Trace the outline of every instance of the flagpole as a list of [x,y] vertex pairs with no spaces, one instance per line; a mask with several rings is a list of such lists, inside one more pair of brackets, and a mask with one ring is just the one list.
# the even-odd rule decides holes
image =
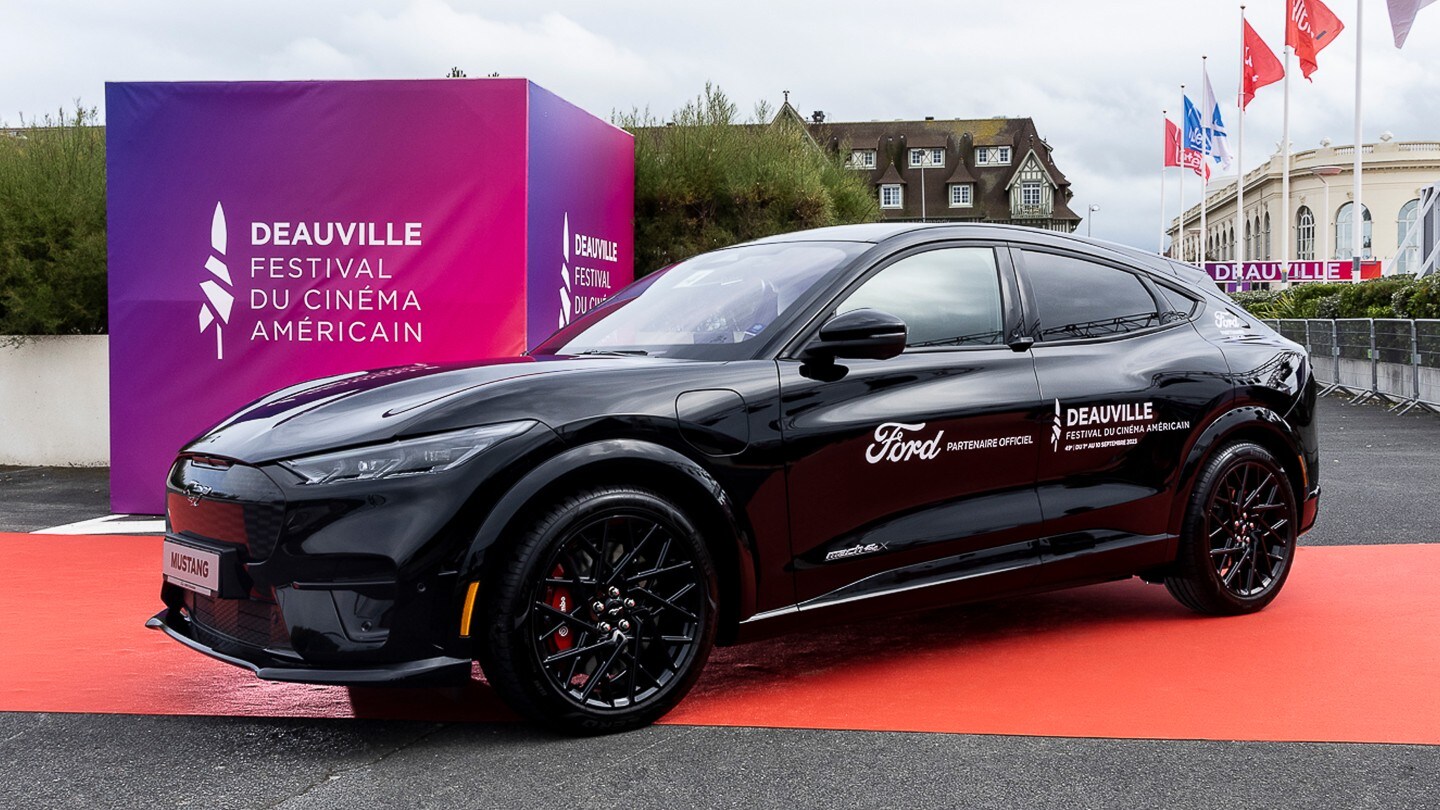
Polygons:
[[[1284,49],[1284,93],[1282,123],[1281,155],[1282,163],[1282,191],[1281,234],[1282,238],[1281,265],[1281,277],[1288,287],[1291,243],[1291,232],[1290,217],[1291,213],[1290,192],[1290,154],[1289,121],[1290,101],[1291,47],[1287,39]],[[1288,16],[1289,12],[1287,0],[1287,32],[1289,23]]]
[[1160,193],[1160,225],[1158,245],[1158,252],[1162,257],[1165,253],[1166,217],[1165,207],[1166,203],[1166,165],[1169,157],[1167,153],[1169,148],[1168,139],[1168,111],[1162,109],[1162,151]]
[[1200,247],[1197,265],[1203,268],[1205,262],[1208,258],[1206,251],[1208,244],[1207,216],[1208,174],[1210,159],[1210,146],[1211,140],[1210,127],[1212,122],[1208,120],[1212,114],[1208,107],[1204,89],[1207,83],[1206,64],[1207,56],[1202,54],[1202,75],[1200,108],[1202,144],[1202,170],[1200,174],[1201,189],[1200,210]]
[[1237,167],[1236,231],[1238,244],[1235,258],[1237,271],[1242,270],[1247,247],[1243,227],[1246,216],[1244,212],[1244,188],[1245,174],[1243,160],[1243,149],[1245,106],[1243,95],[1246,69],[1245,58],[1245,4],[1240,4],[1240,13],[1242,45],[1240,51],[1241,70],[1239,87],[1237,91],[1238,122],[1236,163]]
[[1352,279],[1358,281],[1360,277],[1360,264],[1363,253],[1363,228],[1362,179],[1362,72],[1363,38],[1362,0],[1356,0],[1356,53],[1353,169],[1354,181],[1352,216]]
[[1181,149],[1179,157],[1181,168],[1178,193],[1179,199],[1179,211],[1177,231],[1178,258],[1182,262],[1186,261],[1184,240],[1185,230],[1184,185],[1185,159],[1184,110],[1185,86],[1181,83],[1180,88],[1182,96],[1181,111],[1181,126],[1180,137]]

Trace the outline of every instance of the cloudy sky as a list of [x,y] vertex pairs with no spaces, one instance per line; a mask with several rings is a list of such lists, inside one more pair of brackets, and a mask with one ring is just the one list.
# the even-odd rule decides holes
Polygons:
[[[6,0],[0,30],[0,120],[9,125],[74,103],[102,107],[105,81],[402,78],[441,77],[454,65],[471,75],[526,76],[600,116],[637,107],[663,117],[713,81],[746,110],[762,98],[777,107],[785,89],[802,113],[823,109],[832,120],[1030,116],[1056,151],[1056,161],[1072,182],[1075,211],[1097,203],[1093,235],[1152,249],[1158,241],[1161,110],[1179,107],[1179,84],[1198,85],[1202,54],[1208,55],[1217,96],[1233,99],[1239,71],[1239,4],[1209,0],[1010,0],[886,3],[830,0],[824,3],[744,0],[698,3],[656,0],[488,2],[445,0],[126,1]],[[1364,140],[1389,132],[1401,140],[1440,140],[1440,5],[1421,12],[1404,51],[1393,47],[1385,2],[1364,0]],[[1332,0],[1331,7],[1348,27],[1320,57],[1313,84],[1297,78],[1292,87],[1291,142],[1301,151],[1329,136],[1337,145],[1353,142],[1356,0]],[[1251,169],[1275,150],[1281,131],[1282,92],[1278,84],[1262,90],[1246,116],[1245,166]],[[1248,19],[1279,53],[1286,0],[1250,0]],[[1168,209],[1177,211],[1172,169]]]

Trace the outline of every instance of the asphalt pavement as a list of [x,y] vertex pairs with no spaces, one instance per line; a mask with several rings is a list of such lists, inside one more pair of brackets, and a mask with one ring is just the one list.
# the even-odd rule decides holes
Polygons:
[[[525,725],[0,713],[0,808],[101,807],[353,808],[358,807],[816,807],[1231,808],[1433,808],[1440,805],[1440,747],[1367,744],[1127,740],[663,726],[603,738],[567,739]],[[1440,540],[1440,418],[1427,414],[1395,416],[1377,407],[1324,399],[1320,408],[1324,492],[1319,525],[1303,540],[1308,544],[1416,543]],[[0,530],[25,531],[107,515],[107,471],[0,468]],[[1284,683],[1253,685],[1274,691],[1277,703],[1287,700]],[[1055,689],[1066,689],[1063,673],[1056,673]],[[95,678],[104,678],[104,662],[96,662]]]
[[6,764],[4,808],[213,807],[352,810],[357,807],[586,808],[1033,808],[1158,808],[1433,808],[1440,793],[1440,747],[1417,746],[1123,740],[660,726],[603,738],[561,739],[528,727],[331,720],[257,720],[110,716],[0,714],[0,756]]
[[25,532],[103,516],[110,514],[109,468],[73,468],[0,466],[0,531]]

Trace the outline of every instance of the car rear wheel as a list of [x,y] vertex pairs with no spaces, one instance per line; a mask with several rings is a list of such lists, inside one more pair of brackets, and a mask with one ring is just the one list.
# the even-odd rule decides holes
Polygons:
[[714,566],[699,530],[680,509],[656,493],[639,488],[615,486],[587,490],[561,500],[543,511],[506,560],[487,604],[487,639],[481,665],[501,697],[524,715],[571,733],[606,733],[649,724],[669,710],[690,690],[709,654],[715,634],[718,586]]
[[1255,443],[1241,442],[1226,446],[1213,456],[1202,471],[1187,506],[1175,573],[1165,579],[1166,587],[1177,600],[1194,611],[1211,615],[1235,615],[1259,611],[1275,598],[1290,572],[1296,546],[1298,523],[1295,497],[1286,472],[1270,452]]

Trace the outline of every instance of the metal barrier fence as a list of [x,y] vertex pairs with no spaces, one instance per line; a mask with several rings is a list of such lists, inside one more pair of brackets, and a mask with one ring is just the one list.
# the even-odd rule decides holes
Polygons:
[[1403,414],[1417,407],[1440,414],[1440,319],[1366,319],[1282,319],[1264,321],[1284,336],[1306,347],[1318,382],[1322,383],[1321,396],[1340,391],[1353,395],[1355,403],[1376,399],[1392,403],[1390,410]]

